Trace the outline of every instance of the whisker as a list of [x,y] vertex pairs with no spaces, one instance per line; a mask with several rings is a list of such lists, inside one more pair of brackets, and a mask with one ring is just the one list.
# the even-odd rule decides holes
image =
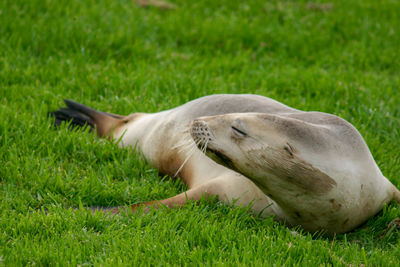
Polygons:
[[173,146],[172,149],[183,148],[181,147],[189,146],[192,142],[192,140],[182,140],[182,141]]
[[202,148],[202,152],[205,153],[206,151],[209,140],[207,139],[203,147]]
[[190,148],[191,148],[194,143],[194,141],[190,135],[189,133],[190,127],[188,126],[184,128],[185,129],[181,131],[181,136],[183,136],[182,140],[172,147],[172,149],[176,149],[179,148],[179,152],[181,152],[185,150],[183,149]]
[[182,169],[191,156],[196,152],[197,145],[196,143],[196,146],[193,146],[188,153],[187,157],[185,159],[174,175],[175,178]]

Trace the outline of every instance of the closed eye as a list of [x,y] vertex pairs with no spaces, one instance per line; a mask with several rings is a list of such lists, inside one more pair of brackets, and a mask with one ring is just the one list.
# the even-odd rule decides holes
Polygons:
[[244,132],[240,130],[233,126],[230,127],[235,131],[233,132],[237,132],[236,133],[243,136],[247,136],[248,135]]
[[285,147],[284,145],[284,150],[285,150],[291,155],[289,156],[293,156],[294,152],[294,148],[288,143],[286,143]]

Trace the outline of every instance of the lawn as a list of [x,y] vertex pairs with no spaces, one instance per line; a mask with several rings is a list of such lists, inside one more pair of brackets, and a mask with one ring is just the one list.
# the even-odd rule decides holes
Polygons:
[[400,2],[395,0],[376,1],[372,0],[320,2],[298,1],[172,1],[168,8],[149,6],[130,0],[75,1],[59,0],[1,0],[0,6],[0,265],[9,266],[129,265],[194,265],[291,266],[400,266],[400,207],[396,202],[386,206],[383,211],[353,232],[332,237],[310,233],[251,215],[245,207],[235,208],[205,201],[198,204],[192,203],[179,210],[162,209],[145,214],[122,214],[112,218],[88,212],[83,207],[124,205],[169,197],[186,190],[185,185],[169,177],[162,177],[141,158],[109,141],[98,139],[90,132],[70,132],[65,125],[56,130],[46,114],[62,105],[65,97],[104,111],[123,114],[135,112],[156,112],[174,107],[201,96],[219,93],[252,93],[267,96],[299,109],[321,111],[335,114],[351,122],[363,135],[384,175],[400,188],[400,107]]

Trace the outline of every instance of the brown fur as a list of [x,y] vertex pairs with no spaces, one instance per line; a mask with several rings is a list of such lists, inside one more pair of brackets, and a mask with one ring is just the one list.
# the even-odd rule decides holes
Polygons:
[[[157,161],[156,165],[160,172],[160,173],[168,175],[171,177],[177,176],[181,178],[184,183],[189,187],[191,186],[191,169],[189,164],[182,165],[185,159],[182,158],[178,151],[178,148],[170,150],[166,149],[164,150],[160,150]],[[178,173],[175,172],[182,166]]]

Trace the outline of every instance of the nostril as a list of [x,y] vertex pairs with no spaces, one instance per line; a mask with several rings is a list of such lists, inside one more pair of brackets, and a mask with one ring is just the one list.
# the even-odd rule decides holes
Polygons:
[[207,142],[211,141],[212,134],[206,122],[202,120],[195,120],[191,122],[190,133],[192,137],[196,142],[200,142],[200,145],[202,145]]

